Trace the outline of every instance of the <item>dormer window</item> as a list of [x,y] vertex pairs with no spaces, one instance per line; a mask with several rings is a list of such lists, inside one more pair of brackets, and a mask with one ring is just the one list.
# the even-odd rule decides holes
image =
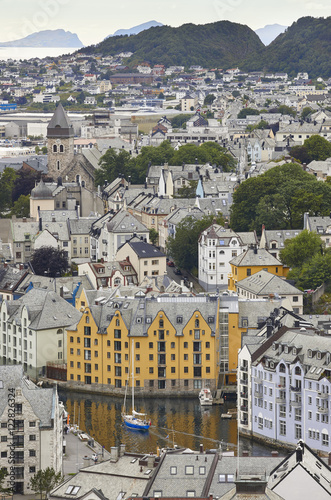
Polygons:
[[316,358],[320,360],[321,358],[321,352],[319,351],[317,351],[316,356]]
[[292,351],[293,353],[293,355],[297,355],[297,351],[296,347],[293,347]]
[[312,358],[312,350],[310,349],[309,348],[307,354],[309,358]]

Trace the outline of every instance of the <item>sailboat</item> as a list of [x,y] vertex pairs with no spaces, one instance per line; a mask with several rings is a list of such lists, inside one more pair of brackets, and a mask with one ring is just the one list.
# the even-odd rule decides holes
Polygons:
[[134,339],[132,339],[132,360],[131,364],[132,370],[131,374],[132,384],[132,413],[130,414],[126,413],[126,400],[128,384],[128,380],[126,386],[124,402],[122,416],[124,423],[128,428],[136,430],[144,431],[148,431],[151,425],[151,420],[146,420],[148,419],[139,417],[146,417],[146,414],[142,413],[139,413],[134,410]]

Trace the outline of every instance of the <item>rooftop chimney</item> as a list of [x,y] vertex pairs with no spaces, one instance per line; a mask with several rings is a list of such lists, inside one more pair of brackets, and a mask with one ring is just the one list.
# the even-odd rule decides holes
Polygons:
[[118,460],[118,448],[116,447],[111,447],[111,456],[110,460],[114,462],[114,461],[117,462]]

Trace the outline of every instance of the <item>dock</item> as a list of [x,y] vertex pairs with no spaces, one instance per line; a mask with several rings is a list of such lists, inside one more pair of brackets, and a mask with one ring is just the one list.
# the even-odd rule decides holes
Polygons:
[[[110,459],[111,455],[108,451],[85,432],[84,433],[76,428],[72,428],[69,433],[64,434],[64,444],[63,467],[63,475],[66,476],[77,473],[81,468]],[[92,457],[95,453],[97,457],[97,463]],[[83,439],[79,438],[83,434]]]

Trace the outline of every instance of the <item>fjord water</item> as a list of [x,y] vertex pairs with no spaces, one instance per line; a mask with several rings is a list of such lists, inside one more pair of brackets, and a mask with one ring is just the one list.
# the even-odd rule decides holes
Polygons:
[[[235,402],[228,402],[223,405],[217,405],[201,408],[198,399],[166,398],[137,399],[135,404],[137,412],[145,412],[152,422],[152,426],[148,432],[133,431],[128,429],[123,425],[121,415],[123,398],[60,391],[59,395],[60,400],[64,402],[70,417],[71,424],[78,424],[80,429],[86,432],[109,451],[111,446],[126,445],[126,451],[145,453],[156,452],[157,447],[173,446],[173,442],[179,446],[198,450],[201,443],[205,449],[216,449],[222,441],[223,450],[227,449],[237,454],[237,427],[235,419],[222,419],[221,414],[226,413],[228,409],[235,407]],[[265,446],[240,437],[239,449],[241,454],[243,450],[248,450],[251,455],[271,455],[271,449]]]

